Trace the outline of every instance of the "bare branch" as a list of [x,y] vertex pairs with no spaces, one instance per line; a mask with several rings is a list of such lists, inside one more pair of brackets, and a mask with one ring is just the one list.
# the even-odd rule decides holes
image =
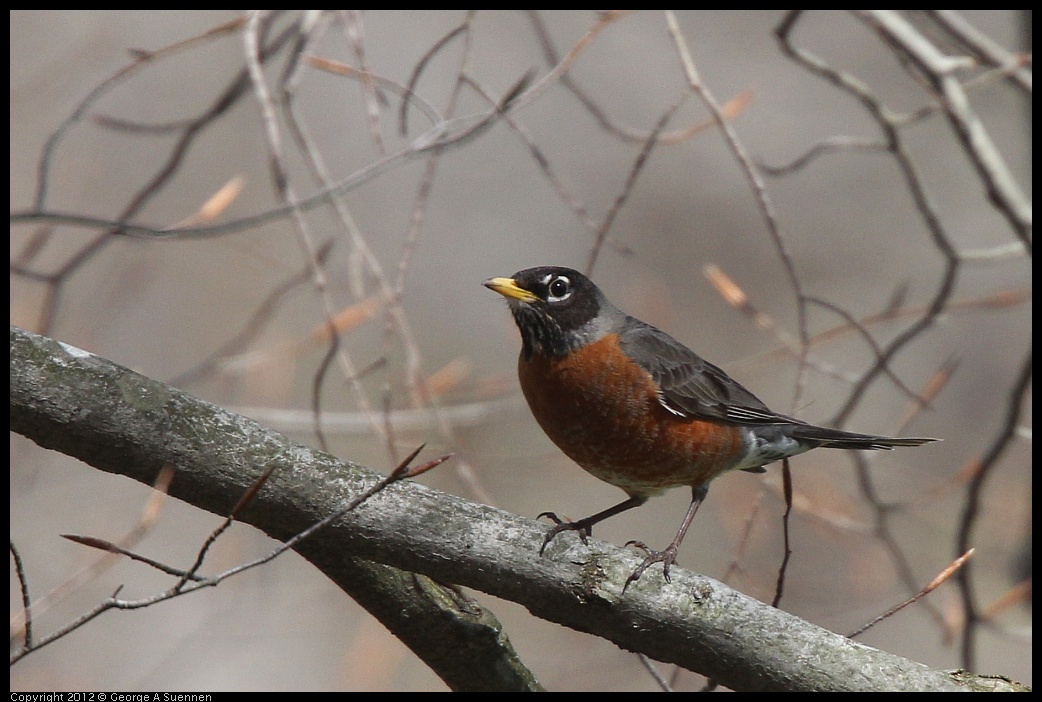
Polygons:
[[[623,596],[621,587],[639,558],[631,552],[591,540],[590,547],[554,545],[545,558],[533,558],[546,526],[407,482],[381,492],[361,510],[342,512],[346,494],[364,495],[381,482],[374,474],[282,438],[272,431],[82,351],[12,328],[11,349],[20,371],[12,377],[12,428],[43,445],[72,453],[103,470],[116,470],[135,478],[154,475],[156,460],[174,462],[180,473],[170,493],[208,509],[219,509],[231,491],[244,489],[262,472],[277,464],[265,490],[241,517],[279,539],[303,531],[294,525],[316,523],[313,516],[337,513],[333,526],[294,544],[299,552],[330,574],[330,553],[340,574],[345,555],[374,559],[519,602],[539,616],[603,636],[654,658],[702,671],[734,689],[877,689],[881,682],[889,689],[958,689],[961,683],[947,674],[849,641],[731,590],[714,580],[675,569],[671,588],[640,580]],[[162,411],[136,411],[123,400],[125,389],[133,383],[166,393]],[[98,411],[69,413],[57,395],[78,392],[77,376],[91,377],[90,396]],[[204,430],[221,449],[202,456],[178,437]],[[64,379],[50,389],[52,402],[41,404],[33,394],[58,363]],[[75,623],[77,628],[110,607],[147,607],[150,601],[122,602],[113,598]],[[828,669],[800,665],[807,657],[834,662]],[[867,666],[887,672],[878,680],[856,673]],[[527,547],[514,551],[502,549],[503,539]],[[763,665],[762,652],[771,651],[772,665]],[[749,657],[756,664],[735,666],[735,661]],[[110,443],[115,434],[123,437],[115,447]],[[155,421],[163,423],[164,432],[156,432]]]

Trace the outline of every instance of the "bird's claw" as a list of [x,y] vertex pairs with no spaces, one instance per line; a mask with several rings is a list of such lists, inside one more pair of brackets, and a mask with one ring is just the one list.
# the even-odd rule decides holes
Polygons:
[[663,563],[663,577],[667,583],[672,582],[669,574],[671,565],[675,563],[678,548],[676,544],[672,544],[663,551],[653,551],[642,542],[634,540],[627,542],[625,546],[632,546],[644,552],[646,556],[644,560],[627,579],[623,588],[624,593],[630,584],[638,580],[646,569],[656,563]]
[[552,539],[562,532],[567,531],[577,531],[583,543],[588,545],[588,538],[591,533],[591,528],[589,524],[585,523],[586,520],[581,520],[574,522],[565,521],[560,518],[553,512],[540,513],[537,518],[541,518],[545,517],[554,522],[555,526],[552,527],[545,537],[542,545],[539,551],[539,555],[542,556],[546,548]]

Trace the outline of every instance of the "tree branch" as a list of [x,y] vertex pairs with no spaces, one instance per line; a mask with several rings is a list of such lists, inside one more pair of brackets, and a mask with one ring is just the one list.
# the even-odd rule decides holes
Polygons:
[[[461,605],[455,591],[401,571],[410,571],[521,603],[537,616],[611,640],[622,647],[708,675],[734,690],[966,690],[982,680],[933,669],[852,641],[745,596],[709,578],[674,569],[671,586],[654,577],[643,578],[622,594],[622,586],[640,556],[597,540],[584,547],[576,538],[559,540],[542,559],[537,555],[546,525],[408,482],[397,483],[299,545],[297,550],[389,627],[442,676],[445,668],[463,668],[475,675],[496,664],[473,657],[500,649],[503,635],[494,623],[464,640],[463,625],[420,642],[405,628],[422,629],[438,619],[436,611],[424,609],[420,618],[401,617],[401,607],[419,605],[418,594],[463,621],[481,621],[486,614],[467,619],[471,604]],[[11,430],[100,469],[150,484],[164,463],[178,468],[169,494],[218,514],[227,514],[258,475],[274,465],[276,471],[240,518],[282,541],[299,532],[379,480],[371,471],[292,441],[263,426],[74,347],[11,326]],[[525,674],[511,677],[520,686]]]
[[[297,534],[366,488],[339,491],[338,476],[354,475],[353,488],[363,481],[371,486],[373,473],[294,443],[247,418],[233,414],[81,350],[11,326],[11,428],[43,446],[77,458],[97,468],[124,475],[151,485],[166,459],[179,470],[169,494],[221,516],[227,515],[267,466],[278,465],[270,481],[240,518],[282,541]],[[423,576],[345,554],[330,528],[300,542],[296,549],[396,635],[453,690],[542,690],[532,674],[520,662],[496,617],[467,595]],[[34,648],[48,644],[82,624],[77,620],[53,636],[43,636]],[[327,498],[308,505],[312,491],[327,491]],[[16,661],[28,652],[19,650],[11,658]]]

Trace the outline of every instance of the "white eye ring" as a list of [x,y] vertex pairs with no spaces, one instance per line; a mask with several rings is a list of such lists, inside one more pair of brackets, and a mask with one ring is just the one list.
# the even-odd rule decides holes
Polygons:
[[[551,281],[548,277],[547,282],[548,295],[547,302],[559,302],[564,300],[571,296],[573,290],[570,279],[562,275],[554,277]],[[554,294],[554,287],[561,287],[562,284],[565,290],[559,294]]]

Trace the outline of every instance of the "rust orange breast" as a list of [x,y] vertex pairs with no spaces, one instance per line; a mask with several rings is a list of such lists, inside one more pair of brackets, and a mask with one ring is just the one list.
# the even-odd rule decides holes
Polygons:
[[533,414],[543,430],[562,451],[591,474],[634,495],[651,495],[671,487],[699,485],[734,467],[746,451],[742,431],[736,426],[677,416],[659,404],[656,385],[650,375],[625,355],[615,334],[558,358],[535,354],[528,360],[521,355],[518,368],[521,387]]

